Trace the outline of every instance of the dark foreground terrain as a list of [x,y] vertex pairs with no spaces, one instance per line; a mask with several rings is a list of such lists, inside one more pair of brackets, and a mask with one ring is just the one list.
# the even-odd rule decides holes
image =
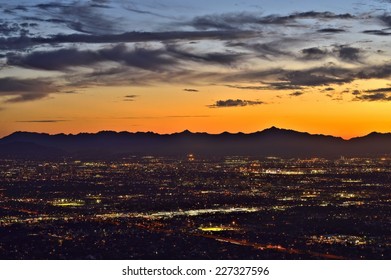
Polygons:
[[236,157],[199,158],[192,155],[182,157],[129,157],[113,161],[81,161],[70,159],[43,161],[15,159],[11,160],[0,160],[0,259],[391,259],[391,248],[391,158],[342,158],[334,161],[319,158],[299,159]]

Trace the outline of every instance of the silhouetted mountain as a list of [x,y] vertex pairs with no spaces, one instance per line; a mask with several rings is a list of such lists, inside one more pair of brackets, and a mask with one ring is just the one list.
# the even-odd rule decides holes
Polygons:
[[5,158],[22,158],[20,159],[29,158],[41,159],[52,158],[57,158],[65,154],[65,151],[55,148],[44,146],[30,142],[21,142],[15,141],[17,142],[12,142],[8,143],[0,144],[0,157]]
[[365,156],[370,157],[391,154],[391,133],[386,134],[372,133],[366,136],[345,140],[337,137],[321,135],[316,135],[272,127],[262,131],[248,134],[240,133],[235,134],[226,132],[220,134],[192,133],[188,130],[178,133],[162,135],[150,132],[140,133],[103,131],[95,134],[89,133],[83,133],[75,135],[68,135],[62,134],[52,135],[39,133],[17,132],[0,139],[0,157],[17,157],[34,158],[68,156],[91,158],[103,158],[130,155],[184,155],[190,153],[218,156],[225,155],[272,156],[285,157],[315,157]]

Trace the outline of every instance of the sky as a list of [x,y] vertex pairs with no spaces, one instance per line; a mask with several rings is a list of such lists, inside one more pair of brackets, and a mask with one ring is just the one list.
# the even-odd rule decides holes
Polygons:
[[334,135],[347,139],[373,132],[391,132],[391,0],[347,0],[343,1],[283,0],[219,0],[211,1],[149,0],[121,1],[113,0],[57,1],[34,0],[26,1],[0,1],[0,137],[19,131],[62,133],[98,132],[103,130],[124,131],[151,131],[159,133],[173,133],[188,130],[195,132],[221,133],[225,131],[251,133],[273,126],[318,134]]

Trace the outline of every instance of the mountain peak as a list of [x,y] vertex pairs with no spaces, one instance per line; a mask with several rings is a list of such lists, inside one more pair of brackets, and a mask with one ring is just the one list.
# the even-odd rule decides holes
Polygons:
[[265,133],[282,133],[289,132],[302,133],[297,131],[281,128],[279,128],[275,126],[272,126],[272,127],[265,129],[262,131],[260,132]]

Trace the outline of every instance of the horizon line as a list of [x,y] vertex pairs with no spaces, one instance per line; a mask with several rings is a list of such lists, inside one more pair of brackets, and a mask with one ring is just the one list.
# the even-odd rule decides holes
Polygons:
[[264,132],[265,131],[274,129],[277,130],[289,131],[306,134],[313,136],[321,136],[339,138],[346,141],[357,138],[365,137],[372,134],[391,134],[391,132],[384,132],[372,131],[364,135],[360,135],[349,138],[345,138],[341,136],[319,133],[312,133],[304,131],[294,130],[296,129],[283,128],[275,126],[273,126],[260,130],[246,133],[244,132],[233,132],[225,131],[218,133],[211,133],[203,131],[190,131],[188,128],[182,131],[169,133],[160,133],[152,131],[133,131],[119,130],[121,131],[115,130],[100,130],[96,132],[89,132],[67,133],[62,132],[58,133],[52,133],[32,131],[15,131],[7,135],[1,137],[0,140],[17,133],[27,133],[44,134],[52,136],[61,135],[71,136],[75,136],[83,134],[97,134],[106,132],[117,133],[127,133],[131,134],[144,133],[150,133],[162,136],[166,136],[179,134],[186,133],[197,134],[220,135],[224,134],[239,135],[237,134],[247,135]]

